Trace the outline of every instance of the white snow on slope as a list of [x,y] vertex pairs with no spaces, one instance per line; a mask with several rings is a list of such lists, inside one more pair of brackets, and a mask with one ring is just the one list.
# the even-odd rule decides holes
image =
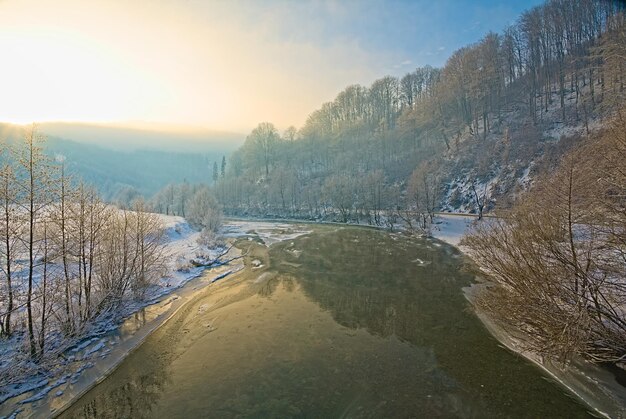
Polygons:
[[159,214],[159,217],[164,225],[165,229],[166,238],[164,254],[168,261],[169,275],[161,279],[159,286],[166,288],[172,287],[176,288],[181,286],[202,272],[203,268],[194,267],[191,263],[191,260],[205,262],[213,259],[219,255],[225,248],[219,248],[209,249],[197,243],[201,233],[192,228],[184,218],[179,216],[172,216]]

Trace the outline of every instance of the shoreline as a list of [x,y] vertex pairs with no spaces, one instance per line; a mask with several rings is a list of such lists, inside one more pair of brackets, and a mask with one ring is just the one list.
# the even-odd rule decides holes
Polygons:
[[[183,285],[162,296],[158,301],[143,307],[128,316],[114,329],[105,334],[102,338],[117,341],[110,345],[111,349],[103,354],[96,357],[78,368],[76,380],[68,380],[69,373],[56,377],[51,380],[64,384],[69,381],[69,386],[59,394],[54,391],[58,389],[54,386],[41,398],[32,402],[23,402],[34,396],[26,397],[32,393],[37,393],[41,388],[26,392],[7,400],[7,405],[2,407],[13,411],[7,413],[7,418],[16,418],[25,415],[29,417],[33,416],[56,417],[68,408],[87,392],[107,378],[117,367],[153,333],[161,327],[198,294],[208,289],[214,284],[227,276],[234,275],[244,268],[242,262],[235,265],[221,265],[214,268],[205,269],[191,278]],[[239,249],[233,248],[231,255],[236,257],[240,253]],[[144,320],[137,326],[137,316],[141,316]],[[82,352],[89,352],[91,348],[87,345]],[[127,334],[123,331],[128,328]]]
[[[477,308],[473,300],[485,285],[476,277],[477,282],[463,289],[465,297],[472,306],[474,312],[492,336],[513,353],[523,357],[537,366],[553,379],[568,390],[585,404],[595,413],[603,417],[614,418],[626,418],[626,388],[618,383],[614,375],[602,366],[580,359],[574,359],[568,365],[560,366],[543,360],[539,355],[526,351],[519,347],[513,333],[501,327],[486,314]],[[442,228],[437,232],[433,232],[432,236],[458,249],[463,255],[471,260],[471,255],[459,244],[462,237],[477,217],[465,214],[448,214],[440,213],[436,215],[443,224],[448,223],[448,229]],[[462,223],[466,224],[465,229],[460,229]],[[472,218],[471,222],[466,222],[467,218]]]
[[[186,283],[185,286],[181,287],[176,295],[170,294],[163,304],[172,306],[162,315],[159,315],[152,324],[143,327],[128,341],[131,345],[121,346],[116,348],[119,353],[111,358],[108,363],[104,363],[105,369],[97,371],[96,378],[85,376],[86,382],[79,386],[78,391],[70,396],[69,400],[64,400],[62,406],[58,407],[52,407],[52,404],[43,404],[32,412],[36,414],[38,410],[46,410],[51,417],[57,417],[69,408],[86,393],[110,376],[127,357],[136,350],[155,332],[163,326],[181,310],[189,302],[201,293],[205,291],[214,283],[228,275],[236,275],[243,267],[242,264],[238,269],[222,272],[200,284],[193,282],[196,279],[201,279],[211,270],[210,268]],[[155,303],[154,306],[161,304]],[[227,266],[223,265],[219,268]]]
[[[111,351],[107,352],[85,368],[81,368],[79,378],[70,384],[70,389],[58,394],[53,391],[48,391],[45,396],[21,407],[20,401],[28,391],[12,398],[14,401],[10,407],[14,410],[7,414],[6,418],[15,418],[23,415],[32,416],[57,417],[88,392],[111,375],[122,362],[156,331],[163,326],[190,302],[202,293],[207,291],[217,282],[216,286],[222,285],[222,279],[228,276],[235,276],[245,268],[244,259],[239,259],[233,264],[221,264],[208,268],[200,267],[194,269],[192,274],[185,276],[184,282],[170,288],[169,291],[155,298],[152,303],[142,307],[130,315],[121,323],[107,334],[106,338],[117,337],[125,328],[130,327],[130,335],[117,342]],[[265,241],[267,246],[279,241],[291,239],[308,233],[308,231],[292,231],[290,235],[284,232],[273,233],[280,223],[267,223],[268,225],[259,236]],[[250,223],[231,223],[224,224],[222,237],[233,240],[247,236],[243,227]],[[242,256],[242,250],[233,246],[225,257],[229,259]],[[137,327],[134,321],[139,313],[144,317],[144,322]],[[192,252],[188,250],[186,256],[193,257]],[[193,237],[199,232],[192,232]],[[32,391],[37,392],[41,387]],[[145,320],[147,314],[150,319]],[[89,347],[83,349],[88,352]],[[234,281],[228,281],[229,285]]]
[[[237,272],[243,268],[242,261],[231,264],[217,264],[211,268],[191,266],[191,260],[213,260],[223,249],[219,247],[208,248],[197,243],[200,232],[192,228],[184,218],[159,214],[166,233],[163,252],[171,272],[154,284],[149,297],[143,301],[132,303],[121,309],[119,321],[99,320],[92,325],[91,330],[64,351],[60,365],[47,373],[27,376],[12,388],[7,388],[5,398],[0,405],[0,418],[13,418],[37,414],[43,416],[55,416],[92,387],[106,378],[125,357],[137,347],[155,330],[163,324],[194,294],[226,276]],[[241,255],[239,249],[232,247],[227,256],[232,257]],[[8,354],[17,349],[9,345],[4,348],[4,353]],[[216,276],[207,276],[212,271]]]

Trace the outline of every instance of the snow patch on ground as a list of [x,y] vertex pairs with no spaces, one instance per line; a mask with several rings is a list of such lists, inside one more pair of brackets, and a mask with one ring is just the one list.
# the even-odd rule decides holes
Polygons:
[[199,244],[200,232],[192,228],[189,224],[183,217],[177,216],[159,215],[160,218],[165,228],[166,240],[164,255],[168,260],[169,274],[160,280],[158,287],[167,293],[167,288],[179,288],[191,279],[197,277],[205,268],[193,266],[192,260],[200,263],[207,262],[214,259],[226,249],[219,247],[211,249]]
[[477,220],[477,216],[457,214],[438,214],[435,218],[431,229],[431,233],[433,237],[454,246],[458,247],[463,236],[465,235],[472,225]]

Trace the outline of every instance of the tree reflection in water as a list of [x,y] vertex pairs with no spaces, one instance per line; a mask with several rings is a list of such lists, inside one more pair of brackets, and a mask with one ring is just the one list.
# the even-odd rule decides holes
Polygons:
[[282,417],[305,416],[403,417],[416,415],[424,417],[585,416],[585,410],[562,393],[561,388],[545,380],[536,368],[499,346],[469,309],[462,290],[472,279],[461,271],[462,257],[453,249],[428,240],[402,237],[374,230],[317,226],[314,234],[278,244],[253,257],[263,259],[263,268],[246,270],[233,295],[210,302],[211,293],[188,304],[123,362],[119,369],[64,414],[69,417]]

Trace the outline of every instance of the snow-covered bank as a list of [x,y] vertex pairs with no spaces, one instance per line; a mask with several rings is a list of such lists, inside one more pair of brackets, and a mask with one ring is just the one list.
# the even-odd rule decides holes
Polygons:
[[[64,353],[60,365],[45,375],[35,375],[6,391],[6,396],[0,403],[0,418],[13,417],[49,416],[61,412],[88,390],[105,378],[128,354],[201,292],[220,280],[242,269],[244,260],[238,259],[226,265],[215,264],[210,270],[195,265],[213,260],[224,252],[224,248],[208,248],[198,243],[200,233],[192,228],[182,217],[160,216],[166,230],[164,254],[170,272],[151,287],[146,299],[123,308],[123,322],[102,321]],[[224,224],[220,235],[227,239],[247,238],[261,241],[268,246],[280,241],[292,239],[311,232],[300,224],[236,221]],[[232,247],[222,259],[229,260],[241,255],[240,250]],[[6,346],[6,354],[15,349]]]
[[[196,283],[188,284],[189,281],[201,275],[205,268],[193,266],[192,260],[201,263],[213,260],[225,251],[224,247],[209,248],[199,243],[200,233],[195,230],[181,217],[159,215],[160,220],[165,228],[165,238],[163,244],[163,256],[167,270],[166,274],[148,287],[143,298],[124,302],[117,311],[100,316],[88,325],[79,338],[62,344],[53,342],[51,346],[64,348],[57,358],[45,365],[35,365],[25,357],[15,356],[22,351],[20,340],[17,336],[9,340],[0,341],[0,371],[16,375],[10,384],[0,388],[0,417],[30,416],[34,410],[46,415],[64,406],[100,379],[157,327],[170,317],[192,291],[205,286],[241,268],[241,263],[229,266],[218,266]],[[238,250],[232,248],[228,257],[233,257]],[[54,339],[65,339],[62,334],[56,333]]]
[[[503,328],[496,323],[485,313],[475,309],[476,314],[488,330],[496,339],[510,350],[522,356],[535,364],[549,375],[555,381],[561,384],[593,410],[596,415],[609,418],[626,418],[626,388],[617,381],[616,377],[608,370],[600,366],[578,358],[573,359],[566,365],[555,364],[535,353],[523,350],[516,335],[510,331]],[[483,284],[476,284],[465,289],[465,294],[470,303],[482,290]]]
[[176,288],[181,286],[191,279],[195,278],[205,268],[193,266],[192,261],[202,262],[212,260],[225,250],[223,247],[208,248],[199,243],[200,236],[200,232],[192,228],[184,218],[177,216],[159,215],[165,227],[167,240],[165,246],[164,253],[168,260],[169,275],[161,279],[157,287],[166,292],[168,288]]
[[[515,334],[503,329],[486,314],[477,309],[476,313],[491,334],[510,350],[521,355],[541,368],[551,377],[565,387],[594,410],[596,414],[606,417],[626,418],[626,388],[618,382],[613,374],[601,366],[579,359],[575,359],[565,366],[556,365],[536,354],[523,350]],[[449,244],[456,247],[467,255],[467,250],[459,245],[462,238],[471,228],[472,224],[477,220],[477,216],[449,214],[437,214],[431,232],[432,236]],[[472,303],[475,298],[484,288],[484,283],[477,283],[464,290],[467,299]]]
[[477,220],[477,216],[462,214],[445,214],[441,213],[436,215],[431,230],[431,235],[436,238],[453,246],[458,247],[462,238],[472,225]]

